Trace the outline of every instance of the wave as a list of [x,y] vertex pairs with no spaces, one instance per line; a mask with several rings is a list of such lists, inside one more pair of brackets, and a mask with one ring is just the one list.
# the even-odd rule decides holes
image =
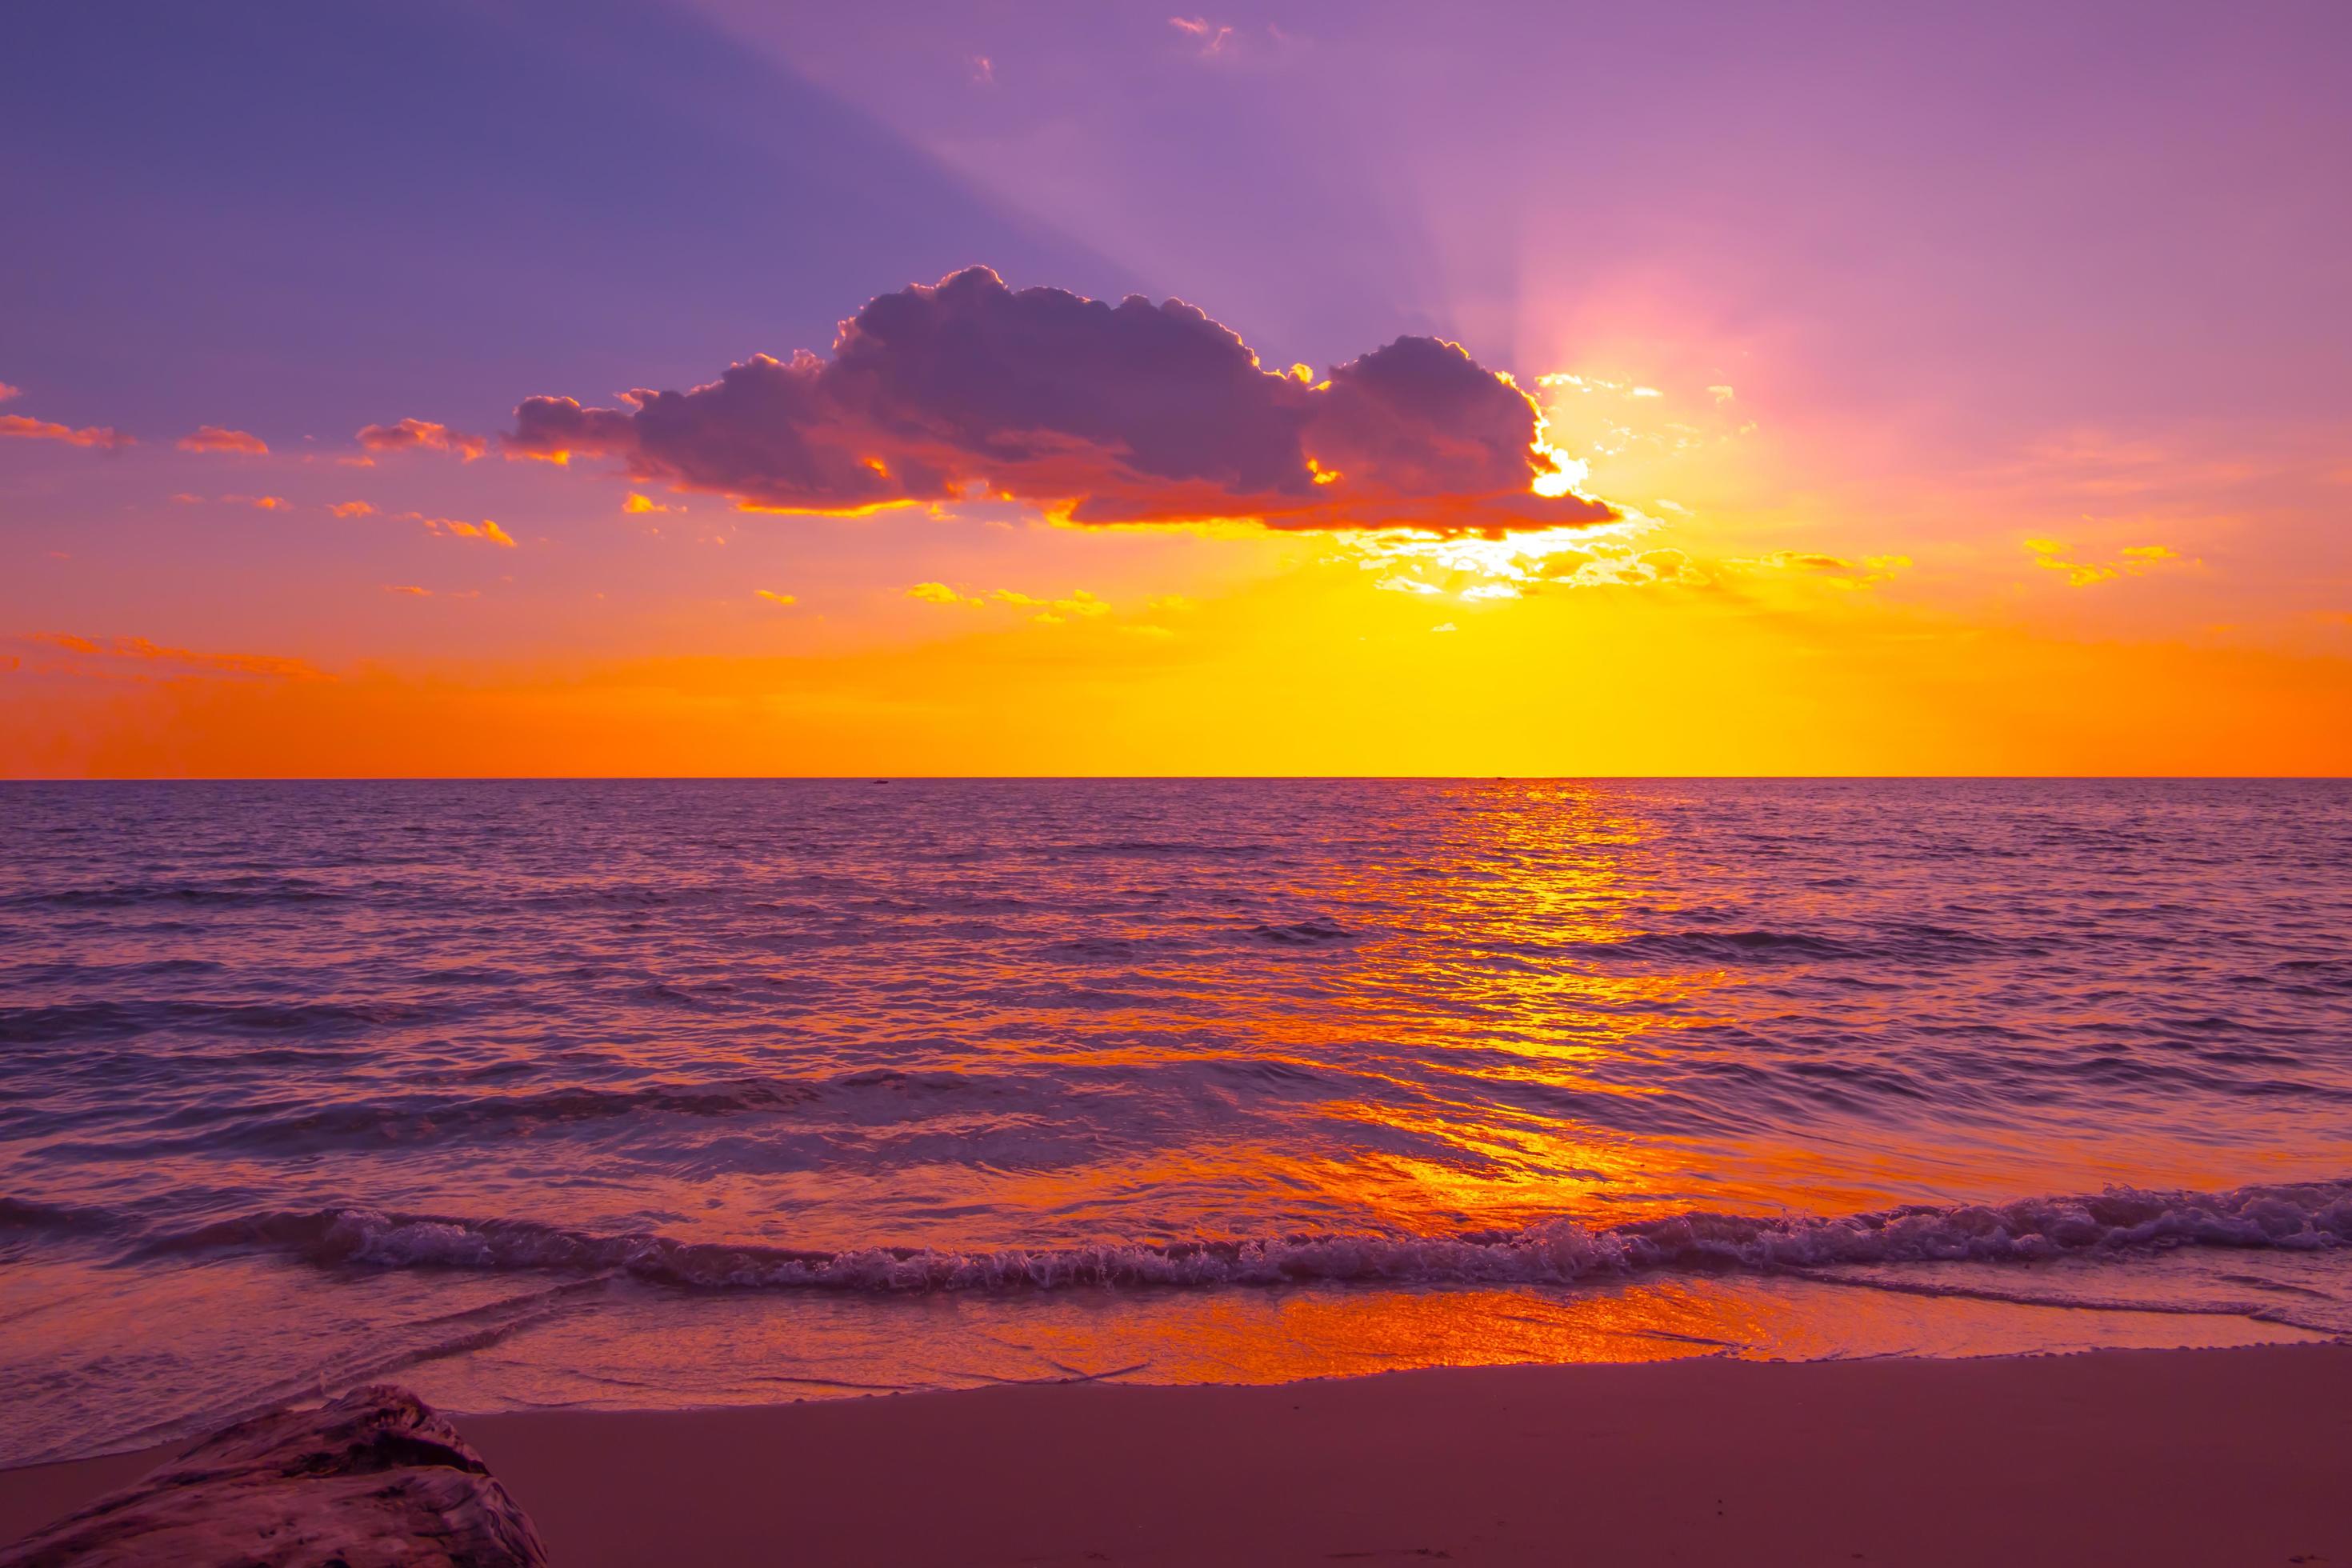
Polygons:
[[343,899],[347,895],[332,887],[304,878],[251,875],[205,882],[124,882],[32,890],[0,900],[0,907],[58,910],[102,910],[153,905],[212,908],[303,904]]
[[1090,1287],[1207,1288],[1326,1282],[1405,1284],[1567,1284],[1655,1273],[1789,1272],[1858,1264],[2037,1262],[2200,1247],[2317,1251],[2352,1245],[2352,1180],[2200,1193],[2112,1189],[2095,1195],[2030,1198],[2001,1205],[1912,1206],[1850,1216],[1746,1216],[1697,1212],[1594,1229],[1568,1219],[1521,1229],[1439,1237],[1301,1234],[1273,1237],[950,1252],[887,1246],[831,1251],[681,1240],[652,1233],[600,1235],[528,1221],[395,1214],[361,1208],[273,1213],[225,1221],[143,1243],[142,1256],[261,1250],[320,1266],[620,1275],[690,1289],[825,1289],[856,1292],[1024,1291]]
[[0,1044],[32,1044],[118,1037],[166,1030],[226,1031],[251,1034],[326,1034],[414,1025],[431,1021],[445,1010],[432,1005],[391,1000],[299,1002],[172,1000],[124,1004],[109,1001],[82,1001],[0,1008]]

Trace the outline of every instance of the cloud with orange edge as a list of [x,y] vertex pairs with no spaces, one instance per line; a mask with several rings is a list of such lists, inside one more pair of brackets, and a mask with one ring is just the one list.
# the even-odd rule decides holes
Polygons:
[[112,451],[136,444],[134,438],[112,427],[93,426],[76,429],[61,424],[43,421],[22,416],[0,416],[0,437],[41,440],[52,440],[77,447]]
[[367,452],[394,454],[419,451],[436,451],[456,455],[467,463],[484,456],[488,449],[487,437],[452,429],[446,425],[404,417],[394,423],[368,425],[357,432],[356,438]]
[[1191,304],[1131,296],[1115,305],[1051,288],[1011,289],[988,268],[876,297],[842,326],[831,355],[753,356],[691,391],[633,390],[617,408],[585,406],[570,397],[533,396],[520,405],[502,447],[509,456],[568,464],[574,456],[614,458],[632,479],[727,496],[747,509],[846,514],[982,495],[1028,503],[1069,524],[1139,525],[1244,520],[1281,530],[1404,530],[1442,536],[1504,534],[1617,521],[1614,508],[1573,491],[1574,470],[1546,445],[1538,405],[1507,377],[1480,366],[1459,344],[1406,335],[1316,378],[1304,365],[1269,373],[1239,336]]
[[193,433],[179,439],[176,444],[179,449],[188,452],[263,456],[270,449],[260,437],[246,431],[205,424]]
[[517,548],[517,541],[493,520],[484,520],[478,524],[457,519],[429,517],[416,511],[401,514],[404,518],[422,523],[427,531],[440,536],[478,540],[504,548]]

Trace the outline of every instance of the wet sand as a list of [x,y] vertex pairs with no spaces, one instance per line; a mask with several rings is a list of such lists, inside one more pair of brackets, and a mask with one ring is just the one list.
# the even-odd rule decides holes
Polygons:
[[[1706,1359],[1643,1365],[1449,1369],[1265,1387],[1032,1386],[691,1412],[557,1412],[458,1417],[458,1425],[534,1520],[558,1568],[651,1563],[1478,1563],[2352,1564],[2352,1346],[2329,1344],[1990,1360],[1761,1363]],[[155,1454],[0,1474],[0,1541],[70,1510],[161,1458]]]

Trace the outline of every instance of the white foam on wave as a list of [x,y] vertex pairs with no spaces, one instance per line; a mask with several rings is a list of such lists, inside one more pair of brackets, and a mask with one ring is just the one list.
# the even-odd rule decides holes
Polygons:
[[526,1221],[395,1215],[361,1208],[253,1216],[151,1244],[151,1250],[260,1249],[282,1252],[320,1265],[610,1273],[698,1289],[803,1289],[876,1292],[1055,1289],[1080,1287],[1219,1287],[1328,1281],[1412,1284],[1565,1283],[1651,1272],[1786,1271],[1858,1264],[2029,1262],[2189,1247],[2320,1250],[2352,1246],[2352,1180],[2196,1193],[2112,1189],[2095,1195],[2029,1198],[2000,1205],[1915,1206],[1850,1216],[1753,1216],[1695,1213],[1596,1229],[1566,1218],[1519,1230],[1440,1237],[1316,1234],[1160,1244],[1103,1244],[961,1252],[881,1246],[836,1251],[685,1241],[647,1232],[602,1236]]

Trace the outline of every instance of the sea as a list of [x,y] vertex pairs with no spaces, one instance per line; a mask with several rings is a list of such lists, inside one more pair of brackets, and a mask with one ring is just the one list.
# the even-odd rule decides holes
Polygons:
[[1264,1383],[1452,1363],[2023,1354],[2352,1337],[2352,785],[2344,782],[1267,780],[926,781],[0,784],[0,1465],[51,1460],[178,1439],[263,1406],[393,1379],[449,1410],[703,1406],[1044,1381]]

